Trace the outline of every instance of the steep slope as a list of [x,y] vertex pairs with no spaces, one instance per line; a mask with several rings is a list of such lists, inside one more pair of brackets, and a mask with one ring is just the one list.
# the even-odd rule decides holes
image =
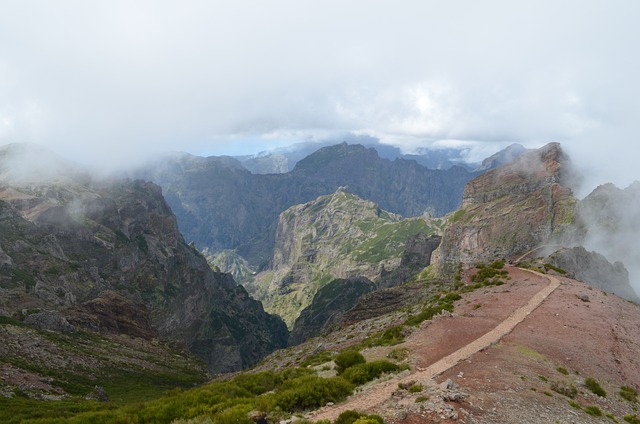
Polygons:
[[576,242],[583,245],[590,250],[596,250],[612,261],[621,261],[629,271],[631,281],[636,290],[640,290],[640,250],[637,245],[640,238],[640,182],[635,182],[624,189],[618,188],[612,184],[607,184],[600,186],[578,203],[576,210]]
[[217,372],[236,370],[254,363],[267,353],[286,344],[286,329],[280,320],[265,313],[260,303],[254,300],[227,274],[213,272],[199,253],[185,243],[178,230],[175,218],[162,196],[159,186],[140,181],[93,181],[86,174],[58,173],[57,179],[18,175],[15,165],[25,160],[38,160],[46,164],[58,160],[46,151],[29,152],[26,159],[22,147],[10,146],[2,151],[0,198],[0,289],[0,309],[4,315],[13,316],[37,326],[48,326],[49,321],[67,322],[76,328],[147,338],[158,337],[181,342],[206,362],[210,371]]
[[467,183],[464,190],[462,208],[453,214],[444,233],[438,259],[440,269],[449,273],[461,262],[465,263],[511,257],[542,245],[553,244],[555,239],[561,239],[573,221],[573,214],[576,201],[569,188],[563,185],[568,171],[568,160],[558,143],[551,143],[537,150],[524,153],[514,161],[480,175]]
[[254,269],[265,266],[271,258],[277,221],[280,213],[293,205],[308,202],[320,196],[332,193],[341,186],[347,186],[349,191],[362,198],[376,202],[383,209],[406,216],[420,216],[427,210],[438,216],[456,209],[459,205],[464,184],[475,175],[460,167],[443,170],[430,170],[413,161],[381,159],[374,149],[367,149],[360,145],[341,144],[321,149],[298,162],[294,170],[284,174],[257,175],[239,167],[239,162],[224,163],[218,158],[201,158],[184,155],[173,155],[162,158],[136,173],[137,177],[149,179],[162,186],[165,197],[176,215],[182,232],[187,240],[194,241],[199,248],[214,252],[225,249],[235,249],[239,255],[248,260]]
[[332,281],[318,290],[309,306],[303,309],[295,321],[290,337],[290,345],[299,344],[312,337],[327,333],[342,323],[342,315],[354,306],[362,296],[375,290],[376,286],[370,281],[364,278],[353,278],[349,279],[337,279]]
[[278,222],[275,245],[271,268],[257,276],[254,281],[247,283],[248,290],[258,299],[263,301],[267,310],[281,316],[290,327],[303,308],[308,306],[319,289],[333,279],[340,278],[364,277],[375,282],[383,275],[399,266],[407,240],[419,233],[430,234],[439,234],[444,223],[442,219],[426,217],[403,219],[399,216],[382,210],[372,202],[363,200],[340,188],[334,193],[304,204],[293,206],[282,213]]

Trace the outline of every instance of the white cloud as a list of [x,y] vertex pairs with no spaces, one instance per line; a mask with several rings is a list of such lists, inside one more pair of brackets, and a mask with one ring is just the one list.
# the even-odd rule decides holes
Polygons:
[[[640,31],[635,19],[640,9],[636,2],[566,1],[399,1],[304,2],[284,0],[270,2],[138,1],[83,2],[79,0],[0,2],[0,142],[36,141],[73,158],[122,163],[151,151],[172,150],[227,152],[245,150],[238,143],[274,145],[352,132],[370,134],[410,150],[442,140],[453,140],[491,147],[516,142],[532,146],[560,140],[575,158],[598,163],[603,178],[616,177],[623,186],[637,177],[630,155],[618,152],[631,150],[640,126],[636,117],[640,95],[639,60],[635,54]],[[608,154],[620,163],[610,166],[601,159]]]

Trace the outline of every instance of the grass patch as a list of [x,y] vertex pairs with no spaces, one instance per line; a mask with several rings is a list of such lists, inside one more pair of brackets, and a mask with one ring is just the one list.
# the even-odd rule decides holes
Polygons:
[[595,406],[591,405],[593,406],[588,406],[584,408],[584,411],[588,414],[595,417],[600,417],[603,415],[602,412],[598,406]]
[[545,269],[546,270],[550,269],[562,275],[566,275],[567,273],[568,272],[563,269],[548,263],[546,263],[543,265]]
[[565,375],[569,375],[569,373],[567,369],[563,367],[557,367],[556,370],[561,374]]
[[337,355],[334,360],[336,366],[336,370],[338,374],[342,374],[345,370],[356,365],[360,364],[364,364],[366,361],[363,355],[357,351],[349,350],[345,350]]
[[623,417],[623,418],[625,422],[632,424],[640,424],[640,418],[638,418],[636,414],[633,415],[629,414],[628,414]]
[[416,383],[409,387],[408,391],[411,393],[418,393],[423,391],[423,387],[422,384]]
[[358,364],[346,369],[341,375],[344,379],[353,384],[357,385],[361,385],[379,377],[384,373],[389,373],[401,371],[401,367],[388,361],[382,360]]
[[598,381],[590,377],[586,379],[585,380],[585,386],[593,393],[601,397],[606,397],[606,392],[598,382]]
[[628,386],[622,386],[619,392],[619,395],[624,399],[633,403],[637,403],[638,401],[638,395],[637,391],[633,388]]
[[409,350],[406,348],[402,348],[400,349],[394,349],[387,354],[387,357],[394,360],[398,361],[402,361],[408,358],[409,354]]

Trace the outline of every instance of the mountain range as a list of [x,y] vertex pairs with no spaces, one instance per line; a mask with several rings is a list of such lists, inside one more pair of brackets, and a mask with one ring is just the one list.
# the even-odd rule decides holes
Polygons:
[[[13,423],[36,417],[83,422],[249,422],[264,412],[270,421],[288,419],[297,412],[310,420],[335,419],[348,408],[383,415],[386,422],[547,422],[551,421],[598,422],[597,414],[633,423],[637,398],[638,298],[631,284],[637,257],[628,247],[637,233],[638,183],[623,190],[605,184],[581,201],[573,195],[574,172],[569,159],[557,142],[532,151],[513,146],[485,160],[477,172],[460,166],[434,170],[408,159],[384,160],[374,149],[345,143],[324,147],[298,161],[292,171],[275,174],[250,173],[239,160],[227,157],[199,157],[178,153],[164,155],[125,178],[97,179],[79,167],[33,145],[9,145],[0,150],[0,330],[4,342],[1,348],[0,419]],[[179,389],[202,383],[213,374],[233,372],[254,366],[251,372],[221,376],[218,381],[185,391]],[[83,398],[104,399],[107,393],[115,403],[97,404]],[[357,358],[345,366],[343,358]]]

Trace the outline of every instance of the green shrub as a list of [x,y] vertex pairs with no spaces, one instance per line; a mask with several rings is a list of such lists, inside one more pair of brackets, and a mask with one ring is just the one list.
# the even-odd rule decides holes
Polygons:
[[598,417],[602,416],[602,413],[598,406],[588,406],[584,408],[584,411],[589,415]]
[[397,361],[402,361],[408,358],[409,354],[409,350],[405,348],[401,348],[403,349],[394,349],[387,354],[387,358],[393,359]]
[[215,424],[254,424],[254,421],[249,417],[248,413],[252,410],[251,406],[241,404],[233,406],[217,414],[215,418]]
[[577,389],[573,384],[567,385],[569,386],[562,385],[559,383],[554,382],[551,386],[551,389],[556,392],[560,394],[573,399],[577,394]]
[[419,396],[421,397],[417,397],[415,401],[416,403],[420,403],[425,402],[429,400],[429,397],[427,396]]
[[556,370],[560,373],[564,375],[569,375],[569,373],[567,369],[563,367],[557,367]]
[[356,351],[351,350],[347,350],[340,353],[335,357],[334,361],[336,365],[336,370],[338,374],[342,374],[346,369],[358,364],[362,364],[366,362],[366,361],[363,355]]
[[343,372],[342,377],[351,383],[356,385],[360,385],[373,380],[383,374],[383,373],[396,372],[400,370],[399,366],[388,361],[382,360],[367,363],[354,365]]
[[625,399],[629,401],[634,403],[638,402],[637,393],[637,392],[634,388],[627,386],[622,386],[619,392],[620,396]]
[[606,397],[606,392],[596,380],[590,377],[585,380],[585,386],[595,394],[602,397]]
[[451,312],[453,311],[453,304],[445,304],[443,305],[439,305],[426,308],[417,315],[411,316],[406,320],[404,324],[411,326],[416,326],[420,325],[424,321],[432,319],[435,315],[439,314],[444,310]]
[[384,420],[380,416],[375,414],[369,415],[363,414],[356,411],[351,410],[347,410],[340,414],[333,424],[352,424],[361,419],[365,419],[372,420],[371,423],[384,424]]
[[242,374],[235,377],[232,381],[239,386],[253,394],[258,395],[274,390],[278,383],[278,379],[273,371],[268,371],[264,372],[251,374]]
[[565,270],[551,264],[547,263],[544,264],[545,270],[550,269],[562,275],[566,275],[568,273]]
[[581,409],[581,407],[579,403],[573,400],[571,400],[568,402],[570,406],[577,409]]
[[505,264],[505,260],[496,260],[490,264],[490,268],[497,269],[503,269]]
[[420,384],[413,384],[413,385],[409,387],[408,391],[411,393],[418,393],[423,391],[423,386]]
[[315,408],[326,405],[327,402],[339,402],[343,400],[353,392],[353,386],[343,378],[332,378],[326,379],[316,376],[309,375],[284,382],[278,392],[273,395],[273,404],[285,411],[291,412]]
[[333,351],[325,350],[318,353],[308,356],[301,364],[302,367],[306,367],[320,365],[327,362],[331,361],[333,358]]
[[392,326],[384,331],[382,335],[372,344],[378,346],[391,346],[399,344],[404,342],[405,338],[401,326]]
[[635,414],[633,415],[628,414],[623,417],[625,421],[631,424],[640,424],[640,419]]

